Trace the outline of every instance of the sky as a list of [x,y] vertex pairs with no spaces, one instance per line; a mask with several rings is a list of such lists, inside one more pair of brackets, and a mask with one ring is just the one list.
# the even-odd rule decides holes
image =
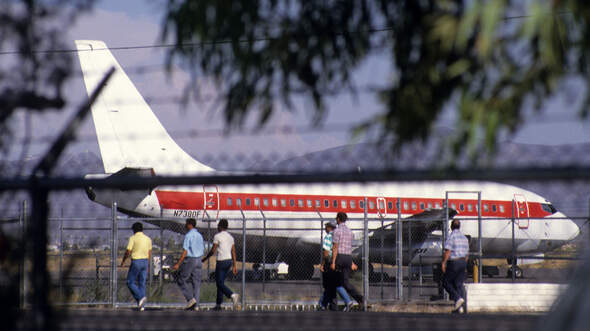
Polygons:
[[[380,113],[381,106],[373,94],[361,93],[355,97],[346,92],[329,100],[327,116],[322,129],[310,130],[310,106],[298,101],[294,111],[280,111],[275,113],[264,132],[276,133],[254,135],[246,133],[232,132],[228,135],[223,134],[224,123],[220,111],[209,102],[193,102],[186,109],[171,100],[180,96],[190,76],[177,66],[172,76],[167,76],[163,69],[165,48],[148,48],[113,51],[114,55],[145,98],[151,101],[153,110],[164,126],[184,149],[199,160],[213,157],[242,155],[247,157],[276,154],[278,159],[353,143],[349,128]],[[74,49],[74,39],[93,39],[102,40],[112,47],[160,44],[160,33],[164,1],[125,0],[104,0],[97,2],[94,10],[80,17],[66,33]],[[517,133],[504,139],[520,143],[553,145],[590,142],[590,121],[580,121],[572,109],[578,108],[582,97],[578,82],[573,80],[566,83],[562,93],[547,102],[541,114],[528,110],[524,124]],[[33,156],[43,153],[49,141],[61,130],[77,105],[85,100],[86,94],[81,76],[79,72],[67,85],[69,106],[65,111],[34,116],[33,121],[34,142],[27,154]],[[355,80],[360,85],[385,83],[391,70],[388,59],[383,55],[377,54],[367,59],[355,73]],[[99,154],[93,126],[89,117],[78,131],[79,141],[69,147],[68,152],[73,153],[88,151]],[[454,109],[448,109],[440,118],[438,126],[452,128],[454,123]],[[277,133],[273,128],[294,127],[303,130],[292,130],[287,133]],[[142,73],[138,69],[146,66],[152,69]],[[22,116],[15,122],[15,126],[22,126]],[[209,87],[207,92],[215,94],[214,88]],[[76,58],[73,64],[78,65]]]

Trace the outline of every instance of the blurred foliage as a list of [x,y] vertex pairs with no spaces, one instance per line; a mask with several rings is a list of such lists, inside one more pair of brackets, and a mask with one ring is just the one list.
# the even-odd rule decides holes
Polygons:
[[[315,109],[312,123],[319,124],[325,114],[327,98],[346,90],[353,93],[365,87],[379,96],[383,107],[380,116],[366,123],[360,123],[357,131],[376,130],[383,139],[393,138],[395,148],[409,141],[426,140],[444,107],[456,109],[456,134],[451,145],[456,155],[467,151],[473,156],[485,149],[493,152],[500,132],[513,132],[522,124],[524,107],[539,109],[544,101],[558,90],[562,81],[569,77],[590,78],[587,62],[590,39],[587,27],[590,17],[590,3],[580,0],[561,1],[545,0],[524,2],[505,0],[474,1],[454,0],[365,0],[333,1],[317,0],[215,1],[169,0],[162,37],[175,43],[168,55],[169,65],[176,58],[186,60],[195,73],[194,90],[198,90],[198,77],[214,77],[217,83],[228,127],[240,127],[249,112],[256,113],[262,126],[279,107],[279,101],[292,110],[294,97],[301,96],[312,103]],[[372,55],[388,56],[392,67],[387,85],[382,87],[358,86],[353,79],[353,72]],[[580,110],[586,116],[588,97]]]
[[[38,112],[50,110],[63,109],[66,103],[63,93],[64,83],[71,73],[72,68],[71,55],[63,52],[50,52],[59,49],[70,49],[71,40],[64,41],[65,32],[78,15],[91,8],[94,0],[21,0],[19,1],[0,1],[0,83],[0,154],[5,153],[11,144],[12,132],[16,129],[10,122],[10,118],[19,110]],[[26,143],[21,154],[26,156]],[[31,130],[30,126],[24,130]]]

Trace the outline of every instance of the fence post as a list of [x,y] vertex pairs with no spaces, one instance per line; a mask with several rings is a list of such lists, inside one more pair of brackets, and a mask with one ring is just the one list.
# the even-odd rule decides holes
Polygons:
[[408,272],[408,298],[407,296],[408,301],[411,299],[412,295],[412,261],[413,257],[412,250],[412,222],[410,218],[408,221],[408,268],[407,266]]
[[33,329],[49,329],[52,325],[51,314],[48,300],[49,278],[47,267],[47,254],[46,250],[47,244],[47,222],[49,211],[49,203],[48,205],[49,192],[47,188],[41,187],[35,180],[30,187],[30,194],[32,201],[32,219],[27,228],[27,239],[32,249],[32,255],[33,261],[31,279],[32,277],[32,315]]
[[266,274],[265,270],[266,266],[265,267],[266,261],[266,219],[265,215],[262,210],[263,209],[260,209],[263,219],[263,246],[262,267],[262,289],[263,295],[265,292],[265,284]]
[[402,229],[401,210],[401,199],[397,197],[397,220],[396,225],[397,229],[396,238],[397,236],[396,244],[397,242],[396,254],[397,276],[396,274],[397,297],[398,300],[402,300],[403,296],[403,283],[402,285],[403,277],[403,239],[402,235],[403,227]]
[[367,311],[367,304],[369,293],[369,281],[368,277],[369,271],[369,260],[368,255],[369,257],[368,232],[368,227],[367,204],[368,200],[366,196],[364,199],[364,216],[363,239],[363,290],[363,311]]
[[[381,234],[380,251],[380,261],[381,265],[380,276],[380,287],[381,301],[385,300],[384,299],[384,283],[383,285],[384,277],[384,233],[382,230]],[[381,229],[384,229],[384,217],[381,217]]]
[[[165,243],[163,235],[162,221],[163,215],[163,210],[161,207],[161,213],[160,218],[161,216],[160,225],[160,230],[159,228],[160,234],[160,245],[161,243],[160,252],[160,262],[159,281],[159,285],[160,289],[159,289],[162,299],[164,296],[164,291],[163,276],[164,268],[163,270],[164,264],[164,257],[163,250],[164,252]],[[153,274],[153,269],[152,272]]]
[[20,244],[21,244],[22,252],[20,270],[20,295],[20,305],[21,309],[24,309],[26,304],[27,280],[27,252],[28,252],[26,243],[25,239],[26,235],[27,221],[27,201],[23,199],[21,206],[20,218],[19,222],[20,222],[21,235],[21,239]]
[[117,253],[118,247],[117,242],[118,242],[117,206],[117,202],[113,202],[112,207],[112,231],[111,254],[111,282],[112,296],[111,300],[112,308],[115,309],[117,302],[117,277],[118,279],[117,270]]
[[64,253],[63,246],[63,214],[60,220],[60,241],[59,250],[60,254],[59,265],[59,295],[60,299],[63,303],[64,299],[63,286],[63,257]]
[[[208,214],[206,210],[205,209],[203,217],[204,215],[203,220],[207,219],[207,237],[208,245],[210,246],[209,249],[210,251],[212,248],[212,244],[211,246],[212,241],[211,234],[211,219]],[[212,281],[208,278],[211,273],[210,268],[210,263],[211,259],[207,259],[207,282],[209,283]],[[206,216],[207,218],[204,217]]]
[[515,237],[515,202],[513,198],[512,203],[512,251],[511,260],[512,264],[511,269],[512,267],[511,274],[512,282],[514,283],[515,281],[516,267],[516,259],[515,254],[516,256]]
[[478,281],[483,284],[483,270],[482,257],[483,253],[482,246],[482,227],[481,206],[481,191],[479,191],[478,194],[478,270],[479,274]]
[[241,288],[242,292],[241,301],[241,310],[244,311],[245,309],[245,275],[246,269],[245,271],[246,261],[246,219],[244,214],[242,210],[240,210],[240,211],[242,215],[242,228],[243,232],[242,237],[242,283]]
[[[324,262],[323,252],[324,234],[324,219],[321,214],[321,213],[316,210],[316,211],[320,217],[320,267]],[[323,281],[324,273],[320,273],[320,280],[319,285],[320,289],[320,293],[323,293]]]

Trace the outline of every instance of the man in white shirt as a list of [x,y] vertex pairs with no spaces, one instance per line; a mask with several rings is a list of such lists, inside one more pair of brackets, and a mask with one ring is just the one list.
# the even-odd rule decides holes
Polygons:
[[226,219],[221,219],[218,224],[218,232],[214,237],[212,249],[209,252],[202,260],[203,263],[216,252],[216,265],[215,274],[217,290],[216,307],[215,305],[214,310],[221,310],[221,305],[224,295],[232,300],[235,309],[239,299],[239,295],[231,291],[224,283],[225,279],[231,268],[234,275],[237,275],[236,256],[234,241],[233,237],[227,232],[228,222]]

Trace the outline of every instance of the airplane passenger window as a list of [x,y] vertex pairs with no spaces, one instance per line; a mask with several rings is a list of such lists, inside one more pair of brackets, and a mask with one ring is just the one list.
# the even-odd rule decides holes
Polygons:
[[403,208],[404,210],[408,210],[408,203],[409,202],[405,201],[403,203]]
[[324,206],[327,208],[330,206],[329,201],[330,200],[325,199],[324,202]]
[[375,207],[374,203],[371,199],[369,202],[368,200],[369,205],[369,209],[374,209]]
[[289,204],[292,208],[293,207],[295,206],[295,202],[294,199],[290,199]]
[[263,200],[263,204],[264,206],[268,206],[269,205],[269,201],[268,198],[264,198]]
[[251,204],[250,198],[246,198],[245,203],[246,201],[246,206],[250,206],[250,202]]
[[315,206],[316,208],[320,208],[321,206],[321,201],[319,200],[315,200]]
[[468,204],[467,207],[467,209],[470,213],[473,209],[472,204]]
[[338,201],[337,200],[333,200],[333,205],[332,203],[333,207],[334,208],[338,208]]
[[312,208],[312,200],[307,200],[307,206],[308,208]]
[[273,207],[276,207],[278,204],[277,198],[272,198],[271,202]]
[[303,206],[304,208],[304,201],[301,199],[299,199],[298,202],[298,207],[302,208]]
[[460,204],[459,208],[460,208],[461,211],[464,211],[465,210],[464,205],[465,204]]
[[359,207],[362,209],[364,209],[364,201],[363,200],[359,200]]
[[355,209],[356,207],[356,202],[354,200],[350,200],[350,208]]
[[228,206],[232,206],[233,201],[231,200],[233,199],[228,197],[227,200],[227,204]]
[[393,210],[393,204],[390,200],[387,205],[388,205],[388,208],[389,210]]
[[414,200],[411,204],[412,208],[412,210],[416,210],[417,206],[416,202]]
[[286,199],[281,199],[280,202],[281,200],[281,205],[282,207],[286,207],[287,206],[286,201]]
[[489,210],[489,208],[487,204],[484,204],[483,206],[483,210],[484,212],[488,212]]
[[504,213],[505,210],[504,205],[499,205],[499,209],[501,213]]
[[456,204],[454,203],[452,203],[451,206],[452,209],[457,210]]
[[493,204],[492,207],[492,211],[495,213],[497,210],[497,208],[495,204]]
[[425,209],[425,205],[422,201],[420,204],[420,209],[423,210]]
[[260,199],[258,198],[254,198],[254,204],[255,206],[259,206],[260,204]]
[[432,203],[430,202],[427,203],[427,208],[430,209],[432,209]]
[[439,209],[441,207],[440,203],[436,202],[435,204],[435,208]]
[[379,209],[385,209],[385,204],[383,200],[380,200],[378,201]]
[[236,200],[236,204],[237,206],[241,206],[241,198],[237,198]]
[[341,200],[341,208],[345,209],[347,205],[346,200]]

